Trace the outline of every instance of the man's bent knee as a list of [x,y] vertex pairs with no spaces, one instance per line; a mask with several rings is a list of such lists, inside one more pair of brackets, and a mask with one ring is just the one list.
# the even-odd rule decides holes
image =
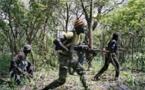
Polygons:
[[108,68],[109,67],[103,67],[103,69],[105,72]]

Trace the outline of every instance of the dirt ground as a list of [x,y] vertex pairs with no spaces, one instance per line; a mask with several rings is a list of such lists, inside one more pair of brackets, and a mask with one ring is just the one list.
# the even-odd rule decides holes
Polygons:
[[[131,82],[129,82],[130,75],[129,77],[125,76],[128,75],[129,75],[126,71],[122,71],[120,72],[120,76],[118,80],[114,80],[114,74],[110,74],[112,73],[108,70],[108,71],[104,73],[101,77],[101,79],[97,81],[93,81],[92,78],[95,75],[91,73],[93,72],[91,71],[86,71],[86,75],[85,76],[87,80],[88,85],[90,89],[91,90],[145,90],[145,81],[143,77],[145,76],[145,74],[135,73],[137,72],[133,73],[132,72],[132,76],[136,78],[140,79],[140,85],[138,86],[132,80],[131,78]],[[35,72],[35,78],[34,78],[30,81],[28,81],[24,84],[19,86],[15,86],[15,88],[8,88],[2,84],[0,90],[40,90],[44,87],[50,83],[54,80],[58,78],[58,71],[53,69],[48,71],[46,70],[42,70],[39,72]],[[79,79],[79,76],[75,73],[74,75],[70,75],[68,74],[67,80],[65,84],[55,89],[51,89],[54,90],[84,90],[81,83]],[[132,85],[131,86],[127,85],[127,82],[132,83]]]

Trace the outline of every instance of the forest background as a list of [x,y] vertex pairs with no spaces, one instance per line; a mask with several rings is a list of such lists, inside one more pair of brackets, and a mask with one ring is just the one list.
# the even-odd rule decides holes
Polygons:
[[[12,88],[5,84],[1,84],[0,86],[2,90],[9,90],[14,89],[21,90],[35,90],[39,89],[43,87],[52,81],[57,78],[58,72],[57,53],[54,48],[53,40],[58,37],[65,32],[72,31],[75,20],[80,19],[84,21],[87,27],[88,31],[87,35],[89,40],[88,44],[93,48],[101,49],[107,45],[108,41],[111,37],[114,32],[118,32],[120,37],[118,45],[119,48],[123,48],[125,51],[121,52],[120,50],[117,54],[118,59],[120,63],[121,69],[121,73],[119,81],[110,81],[109,78],[113,78],[114,74],[114,68],[110,65],[109,69],[103,76],[106,80],[95,82],[90,80],[98,71],[102,66],[104,62],[104,54],[100,53],[93,59],[92,63],[92,69],[89,71],[85,71],[87,72],[86,76],[91,89],[92,90],[109,90],[111,87],[111,90],[119,87],[128,88],[134,90],[141,90],[145,89],[145,78],[143,78],[145,75],[145,34],[145,5],[144,0],[0,0],[0,77],[2,78],[9,79],[9,69],[10,61],[14,55],[21,51],[24,44],[31,44],[33,49],[31,55],[29,55],[29,59],[35,66],[35,78],[30,81],[26,80],[24,84],[20,86],[15,86]],[[71,76],[69,75],[67,83],[60,87],[56,89],[61,90],[83,90],[77,75]],[[84,68],[86,68],[89,64],[85,63]]]

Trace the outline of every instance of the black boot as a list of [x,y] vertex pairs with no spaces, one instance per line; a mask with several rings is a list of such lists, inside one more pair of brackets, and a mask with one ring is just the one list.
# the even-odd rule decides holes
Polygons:
[[92,81],[96,81],[101,79],[98,77],[101,77],[99,76],[101,75],[97,74],[93,77]]
[[44,88],[41,90],[47,90],[56,88],[64,84],[66,80],[64,79],[58,79],[54,81],[48,85]]
[[48,90],[50,89],[46,86],[45,88],[41,89],[42,90]]

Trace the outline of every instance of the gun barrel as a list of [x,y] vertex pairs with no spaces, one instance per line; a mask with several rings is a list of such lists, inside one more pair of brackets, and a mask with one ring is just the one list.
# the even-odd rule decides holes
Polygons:
[[107,49],[106,51],[99,49],[90,49],[90,51],[99,52],[109,52]]
[[103,50],[97,49],[91,49],[90,47],[89,52],[105,52]]

